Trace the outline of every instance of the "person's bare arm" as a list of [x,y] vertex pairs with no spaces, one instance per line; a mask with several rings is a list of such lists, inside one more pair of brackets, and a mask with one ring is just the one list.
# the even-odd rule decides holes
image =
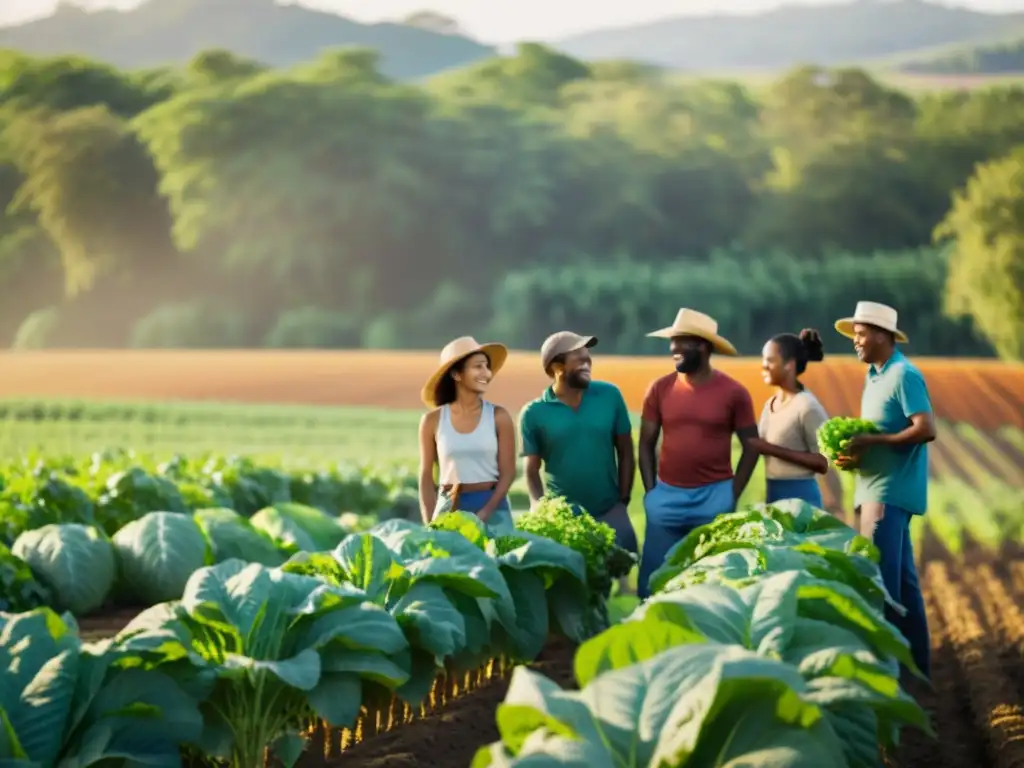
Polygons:
[[490,498],[480,509],[477,514],[480,519],[486,522],[494,512],[496,508],[506,496],[515,477],[515,454],[516,450],[515,433],[515,426],[511,417],[507,410],[501,407],[495,407],[495,422],[498,441],[498,463],[499,477],[495,488]]
[[740,440],[742,448],[741,455],[736,467],[733,480],[733,488],[734,506],[737,504],[749,482],[760,455],[752,442],[757,439],[758,434],[757,425],[751,425],[736,430],[736,435]]
[[639,438],[639,465],[642,482],[646,493],[650,492],[655,486],[657,481],[657,444],[661,428],[660,421],[644,418],[641,422]]
[[544,487],[541,475],[541,467],[542,463],[540,457],[536,455],[529,455],[524,457],[523,464],[524,476],[526,480],[528,493],[531,500],[531,506],[540,500],[544,495]]
[[437,486],[434,480],[434,467],[437,461],[435,434],[438,421],[438,411],[431,411],[422,416],[419,426],[419,445],[420,451],[419,474],[419,496],[421,515],[425,525],[430,522],[437,502]]
[[541,476],[542,461],[541,457],[540,436],[534,425],[532,414],[529,404],[520,414],[519,429],[522,442],[523,471],[527,486],[527,490],[531,501],[531,509],[544,495],[544,488]]
[[752,446],[759,454],[778,458],[820,474],[826,474],[828,467],[827,459],[821,454],[794,450],[768,442],[758,437],[753,437],[750,442]]
[[627,507],[631,496],[636,473],[636,463],[632,431],[616,436],[615,443],[618,459],[618,471],[620,499]]
[[829,512],[838,517],[845,517],[846,513],[845,510],[844,491],[839,473],[834,467],[829,467],[824,479],[826,488],[832,499],[827,499],[826,508]]
[[755,419],[752,400],[748,391],[744,388],[740,388],[733,400],[733,410],[732,415],[734,432],[740,440],[742,448],[741,455],[734,473],[733,486],[734,509],[749,482],[750,478],[760,456],[754,442],[758,439],[758,425]]

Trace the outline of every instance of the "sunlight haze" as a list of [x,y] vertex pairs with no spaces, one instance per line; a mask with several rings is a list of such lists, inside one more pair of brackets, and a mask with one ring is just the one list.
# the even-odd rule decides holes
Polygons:
[[[707,14],[716,9],[723,13],[747,13],[767,10],[781,5],[774,0],[639,0],[615,3],[594,3],[578,0],[555,2],[548,0],[521,0],[515,3],[501,4],[478,0],[312,0],[301,5],[338,13],[363,22],[398,20],[415,11],[430,10],[454,17],[468,34],[485,42],[502,43],[523,39],[549,40],[601,28],[640,24],[668,17],[692,14]],[[0,0],[0,25],[14,24],[49,14],[56,5],[56,0]],[[963,0],[948,4],[995,12],[1024,11],[1024,0]],[[124,0],[79,0],[74,4],[89,8],[130,7],[138,3]],[[829,0],[809,0],[806,5],[825,5]]]

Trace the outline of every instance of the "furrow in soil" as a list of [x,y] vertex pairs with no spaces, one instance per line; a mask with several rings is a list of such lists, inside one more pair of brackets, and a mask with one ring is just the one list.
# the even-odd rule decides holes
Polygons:
[[984,764],[999,768],[1024,768],[1024,716],[1018,694],[1007,669],[1002,668],[997,634],[992,627],[986,627],[972,603],[972,598],[962,587],[945,563],[936,563],[929,567],[930,582],[940,613],[947,628],[967,685],[976,725],[985,734],[988,760]]

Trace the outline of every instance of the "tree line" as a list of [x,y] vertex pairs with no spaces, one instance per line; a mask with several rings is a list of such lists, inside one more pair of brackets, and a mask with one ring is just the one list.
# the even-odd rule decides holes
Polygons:
[[225,51],[209,50],[182,68],[123,71],[79,58],[34,58],[10,52],[0,61],[0,291],[0,332],[18,348],[74,346],[211,346],[434,347],[466,332],[532,345],[554,328],[585,326],[621,353],[650,350],[640,330],[661,325],[683,304],[716,314],[744,352],[756,353],[764,333],[826,323],[858,298],[891,300],[919,330],[918,354],[1023,354],[1022,278],[1024,89],[1008,86],[970,92],[903,93],[856,69],[797,68],[761,89],[729,81],[675,79],[633,62],[583,63],[539,45],[523,44],[517,51],[413,85],[385,78],[373,50],[333,50],[292,69],[271,69]]

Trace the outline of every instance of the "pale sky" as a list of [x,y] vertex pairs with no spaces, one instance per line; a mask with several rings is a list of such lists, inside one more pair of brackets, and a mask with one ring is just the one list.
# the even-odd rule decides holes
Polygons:
[[[576,33],[601,28],[648,22],[661,18],[698,13],[705,14],[715,9],[723,13],[740,13],[765,10],[779,5],[781,0],[623,0],[613,1],[573,0],[433,0],[302,0],[302,4],[336,12],[360,21],[396,20],[418,10],[433,10],[456,18],[468,33],[484,42],[501,43],[523,39],[550,40]],[[49,14],[56,5],[56,0],[0,0],[0,25],[10,24]],[[946,4],[997,12],[1024,11],[1024,0],[946,0]],[[86,7],[131,7],[139,0],[72,0],[74,4]],[[831,0],[804,0],[804,4],[822,4]]]

